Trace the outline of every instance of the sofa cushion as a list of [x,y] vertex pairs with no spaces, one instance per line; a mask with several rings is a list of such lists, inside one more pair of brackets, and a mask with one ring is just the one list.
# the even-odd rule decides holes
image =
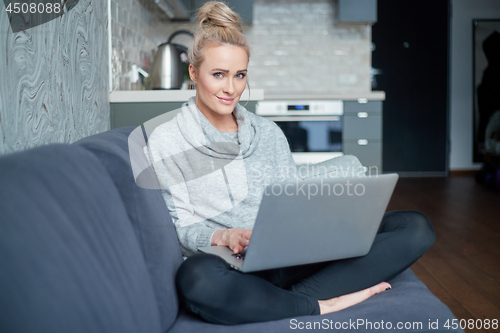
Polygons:
[[[174,322],[178,312],[179,305],[175,285],[175,273],[182,262],[182,258],[175,229],[160,190],[142,188],[135,183],[130,160],[128,139],[134,127],[122,127],[88,137],[73,144],[82,147],[92,152],[101,162],[108,172],[119,191],[141,246],[142,250],[152,281],[159,309],[163,332],[167,331]],[[141,174],[141,180],[146,181],[156,181],[155,175],[149,169]],[[136,150],[135,155],[141,154],[146,162],[142,147]]]
[[[183,309],[180,314],[178,320],[168,333],[192,333],[201,332],[208,333],[212,332],[216,333],[235,332],[241,333],[266,332],[294,332],[298,331],[311,332],[341,331],[364,332],[464,332],[460,329],[448,329],[443,326],[448,321],[450,325],[455,318],[449,309],[430,292],[409,268],[408,269],[390,281],[392,289],[375,295],[361,303],[338,312],[322,315],[297,317],[274,321],[228,326],[207,323]],[[436,321],[439,329],[434,329]],[[431,330],[428,328],[432,322]]]
[[0,332],[43,332],[58,333],[79,332],[83,333],[94,332],[118,333],[129,332],[160,332],[160,319],[150,278],[137,240],[118,191],[104,168],[95,156],[80,147],[56,144],[0,157]]

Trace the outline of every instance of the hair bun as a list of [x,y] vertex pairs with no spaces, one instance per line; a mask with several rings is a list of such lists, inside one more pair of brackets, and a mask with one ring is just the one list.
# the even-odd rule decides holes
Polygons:
[[240,16],[227,6],[224,2],[212,1],[204,4],[199,10],[197,16],[197,20],[199,25],[202,30],[207,30],[213,27],[218,27],[225,28],[234,29],[242,33],[243,31],[240,23],[239,22]]
[[198,69],[204,58],[203,52],[206,47],[213,45],[230,45],[244,48],[249,58],[250,56],[250,50],[243,32],[242,26],[239,22],[240,16],[222,2],[216,1],[211,1],[204,4],[198,11],[197,18],[200,29],[195,34],[193,40],[193,44],[188,53],[188,58],[191,65]]

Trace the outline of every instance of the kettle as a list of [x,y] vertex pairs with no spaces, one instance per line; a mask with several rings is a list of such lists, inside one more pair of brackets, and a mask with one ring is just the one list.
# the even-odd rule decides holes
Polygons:
[[187,30],[178,30],[171,35],[166,43],[160,44],[155,55],[151,81],[151,88],[156,90],[161,89],[180,89],[184,80],[184,66],[186,66],[186,57],[188,49],[182,45],[171,43],[174,38],[180,34],[187,34],[193,37],[193,33]]

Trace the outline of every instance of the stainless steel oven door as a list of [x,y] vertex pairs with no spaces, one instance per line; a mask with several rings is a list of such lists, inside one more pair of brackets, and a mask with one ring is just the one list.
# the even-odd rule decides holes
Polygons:
[[342,155],[342,116],[267,116],[265,117],[275,122],[282,130],[287,138],[294,159],[297,164],[312,164],[321,162],[334,157]]

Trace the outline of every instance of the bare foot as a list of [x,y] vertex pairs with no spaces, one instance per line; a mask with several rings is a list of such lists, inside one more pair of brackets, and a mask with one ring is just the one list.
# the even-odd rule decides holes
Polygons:
[[320,313],[323,314],[339,311],[361,302],[378,293],[383,291],[387,288],[391,288],[390,284],[386,282],[381,282],[381,283],[366,289],[360,291],[337,297],[326,300],[322,300],[318,301],[320,306]]

